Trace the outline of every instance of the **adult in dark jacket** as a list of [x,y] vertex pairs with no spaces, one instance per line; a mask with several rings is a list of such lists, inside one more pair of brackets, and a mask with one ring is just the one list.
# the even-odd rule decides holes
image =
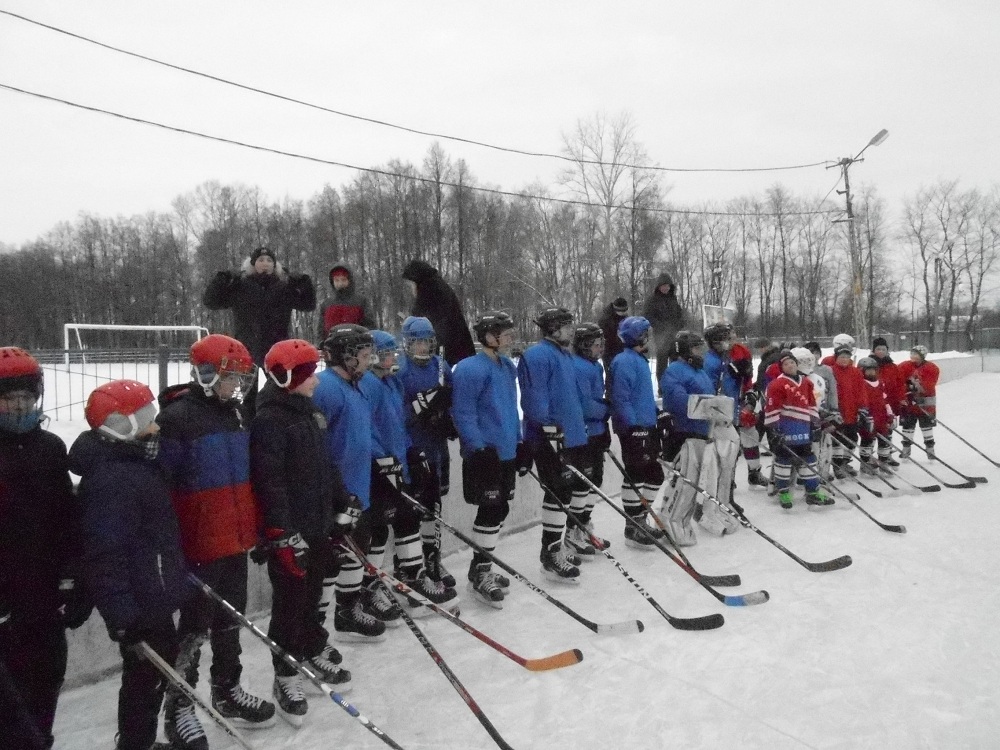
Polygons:
[[628,301],[623,297],[618,297],[604,308],[598,321],[603,333],[604,345],[602,360],[606,371],[610,368],[610,364],[616,356],[624,350],[624,345],[618,335],[618,326],[628,315]]
[[656,378],[659,383],[669,363],[669,359],[677,332],[684,327],[685,314],[676,297],[676,287],[670,275],[662,272],[654,283],[653,291],[646,301],[642,315],[652,324],[653,342],[656,360]]
[[76,628],[86,620],[92,609],[77,578],[79,552],[79,518],[69,475],[66,448],[60,437],[41,429],[42,370],[30,353],[15,347],[0,348],[0,669],[6,669],[27,712],[17,707],[8,691],[0,689],[0,737],[4,738],[3,746],[12,750],[38,747],[28,738],[36,734],[42,743],[51,746],[53,721],[67,663],[66,626]]
[[[203,303],[210,310],[232,309],[234,322],[234,336],[248,348],[257,367],[263,366],[265,356],[273,344],[288,338],[292,311],[313,311],[317,303],[315,289],[311,278],[305,274],[290,274],[277,262],[273,251],[261,246],[244,262],[240,272],[224,270],[218,272],[209,284],[204,294]],[[250,387],[244,397],[244,405],[247,416],[252,417],[255,412],[257,387]]]
[[113,639],[120,643],[123,667],[118,709],[118,750],[149,750],[155,742],[158,716],[166,682],[154,666],[133,648],[142,640],[171,664],[177,657],[177,635],[172,616],[194,591],[187,578],[177,523],[165,477],[157,461],[156,412],[153,396],[146,386],[135,381],[121,380],[104,384],[91,393],[84,412],[92,429],[79,435],[70,452],[70,470],[82,477],[79,488],[84,553],[82,566],[86,585]]
[[411,260],[402,273],[403,278],[413,284],[415,299],[410,312],[411,316],[428,318],[433,326],[438,342],[442,345],[445,360],[452,366],[463,359],[472,356],[476,353],[474,343],[457,295],[440,275],[439,271],[422,260]]
[[374,328],[376,324],[370,310],[368,299],[357,291],[353,273],[347,264],[339,263],[330,268],[329,277],[333,295],[322,304],[319,325],[318,337],[320,341],[325,340],[333,326],[343,323],[353,323],[369,328]]

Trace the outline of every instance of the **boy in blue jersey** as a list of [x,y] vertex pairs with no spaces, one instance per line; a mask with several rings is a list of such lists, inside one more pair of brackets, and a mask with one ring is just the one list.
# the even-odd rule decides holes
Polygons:
[[[343,323],[333,326],[321,346],[326,368],[318,374],[318,383],[312,399],[327,421],[326,447],[336,466],[340,469],[342,480],[348,492],[357,497],[362,511],[352,536],[361,548],[367,550],[371,532],[371,505],[370,496],[372,449],[371,410],[357,383],[370,367],[374,340],[366,328],[355,324]],[[350,555],[343,554],[338,576],[324,580],[323,612],[329,606],[333,588],[336,583],[334,622],[335,637],[341,641],[376,642],[384,639],[385,623],[392,616],[377,617],[384,597],[378,597],[374,588],[362,590],[362,565]]]
[[567,464],[585,469],[588,437],[580,399],[571,397],[576,388],[572,354],[568,350],[574,336],[573,315],[564,308],[553,307],[542,310],[535,321],[542,332],[542,339],[524,352],[517,367],[524,421],[524,437],[534,454],[539,476],[554,497],[544,494],[542,512],[542,546],[540,556],[543,574],[557,582],[578,583],[581,558],[569,551],[563,543],[566,515],[562,508],[571,505],[575,479]]
[[[420,500],[430,482],[430,469],[423,453],[413,448],[406,430],[402,383],[395,373],[397,369],[398,344],[392,334],[377,330],[372,332],[375,356],[370,371],[363,376],[358,384],[368,401],[372,414],[372,473],[371,500],[373,507],[382,510],[373,516],[371,544],[371,558],[377,565],[384,556],[390,523],[394,532],[395,564],[396,576],[416,592],[438,605],[452,608],[457,602],[457,593],[439,581],[432,580],[426,573],[420,535],[421,512],[415,509],[401,494]],[[430,610],[407,598],[412,614],[420,616],[430,614]]]
[[[575,328],[573,344],[574,354],[573,360],[577,389],[584,415],[588,437],[587,450],[587,466],[583,471],[597,488],[603,484],[604,452],[612,445],[608,421],[610,414],[608,402],[605,396],[605,372],[601,361],[605,347],[604,333],[600,325],[592,322],[584,322]],[[591,516],[598,495],[585,483],[581,482],[574,486],[571,510],[584,525],[583,529],[572,523],[566,533],[565,539],[568,546],[583,560],[592,560],[597,552],[589,538],[594,532]],[[602,540],[606,549],[610,543],[606,540]]]
[[652,376],[647,355],[651,325],[645,317],[629,316],[619,324],[618,335],[625,348],[611,363],[608,388],[611,403],[612,423],[621,443],[622,458],[627,478],[623,478],[621,495],[624,510],[633,518],[646,526],[647,534],[627,522],[624,531],[626,545],[637,549],[652,550],[655,546],[654,538],[662,537],[662,532],[647,524],[648,511],[643,507],[638,491],[650,497],[664,481],[663,470],[658,462],[659,440],[657,429],[658,414],[652,383]]
[[400,359],[398,378],[402,384],[406,418],[406,429],[415,450],[423,451],[429,465],[430,473],[421,498],[427,505],[428,511],[421,523],[421,539],[427,575],[433,580],[442,582],[449,587],[455,587],[456,581],[441,563],[440,524],[435,516],[440,516],[443,498],[449,491],[450,464],[448,442],[449,437],[455,437],[451,414],[452,382],[451,366],[437,352],[437,343],[434,328],[427,318],[410,316],[403,321],[402,332],[404,355]]
[[[456,364],[453,374],[452,416],[459,435],[463,462],[463,493],[465,501],[478,507],[473,527],[473,540],[487,552],[493,552],[514,495],[516,470],[525,451],[519,449],[520,425],[517,407],[517,372],[507,354],[513,343],[513,320],[506,312],[487,312],[475,322],[473,329],[483,348],[479,353]],[[475,599],[500,610],[510,580],[493,571],[490,558],[478,550],[473,555],[468,572],[469,588]]]

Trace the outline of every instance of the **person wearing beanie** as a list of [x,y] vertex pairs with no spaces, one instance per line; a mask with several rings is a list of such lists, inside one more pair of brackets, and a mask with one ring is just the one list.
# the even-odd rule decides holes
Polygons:
[[652,337],[651,346],[656,362],[656,382],[660,382],[669,362],[676,335],[684,327],[685,313],[677,299],[677,289],[672,277],[667,273],[661,273],[654,282],[652,291],[645,303],[642,314],[652,325]]
[[[160,458],[167,475],[187,563],[194,574],[242,613],[247,609],[248,551],[257,544],[257,505],[250,486],[249,465],[249,435],[244,426],[239,405],[240,394],[254,367],[249,351],[241,342],[218,333],[201,338],[190,349],[192,382],[167,388],[159,395]],[[212,705],[224,716],[250,729],[273,725],[275,707],[241,688],[240,627],[209,597],[199,594],[182,607],[179,624],[180,652],[175,667],[193,687],[198,683],[198,665],[202,644],[210,637],[212,655],[211,674]],[[191,701],[179,691],[170,690],[166,701],[164,725],[167,736],[178,750],[201,747],[207,740]]]
[[834,432],[834,444],[833,469],[835,478],[841,479],[857,475],[857,471],[851,466],[851,455],[858,443],[858,411],[865,403],[865,387],[863,375],[853,362],[854,350],[853,343],[844,342],[835,345],[833,354],[823,359],[822,364],[829,366],[833,372],[836,384],[837,406],[842,422]]
[[[336,687],[351,682],[350,672],[339,667],[342,657],[329,643],[320,606],[325,578],[337,576],[340,555],[333,540],[352,529],[360,512],[360,504],[348,492],[326,448],[327,421],[311,399],[319,382],[315,373],[320,356],[318,350],[305,340],[290,339],[274,344],[265,357],[264,366],[268,381],[261,393],[259,410],[250,427],[250,478],[260,509],[268,570],[273,592],[269,636],[295,659],[306,664],[325,682]],[[300,726],[308,709],[301,675],[276,655],[272,658],[275,676],[272,691],[279,711],[288,722]]]
[[[905,380],[901,377],[898,365],[891,359],[887,340],[883,337],[874,337],[870,355],[878,365],[878,379],[885,392],[888,404],[896,419],[901,414],[906,397],[906,387]],[[880,460],[892,467],[899,466],[899,462],[892,456],[890,447],[886,447],[890,452],[888,457]],[[892,434],[890,430],[885,437],[891,442]]]
[[[273,251],[266,247],[258,247],[247,259],[239,271],[219,270],[207,286],[202,303],[210,310],[231,309],[233,314],[233,336],[247,347],[256,366],[263,367],[265,355],[274,344],[289,337],[293,310],[311,313],[316,307],[316,294],[312,279],[307,274],[294,274],[287,272],[277,260]],[[252,418],[256,409],[257,387],[251,387],[244,396],[243,403],[244,411],[248,419]],[[257,382],[255,370],[253,382]]]
[[857,366],[864,376],[865,384],[865,404],[859,411],[859,424],[861,472],[874,476],[880,472],[890,474],[891,470],[888,460],[891,454],[889,439],[893,415],[884,386],[880,381],[878,363],[874,357],[869,356],[859,359]]
[[597,322],[603,332],[604,344],[604,349],[601,359],[606,373],[609,369],[611,363],[615,357],[624,350],[624,345],[618,337],[618,326],[629,314],[629,304],[625,297],[618,297],[604,307]]
[[17,347],[1,347],[0,352],[0,571],[0,668],[8,671],[28,716],[12,702],[10,694],[0,690],[0,735],[8,748],[50,747],[53,742],[52,730],[58,698],[67,665],[66,627],[79,628],[93,610],[80,577],[79,513],[73,496],[65,444],[58,436],[42,429],[43,374],[39,363],[30,353]]
[[118,710],[118,750],[149,750],[154,744],[166,680],[136,647],[142,641],[169,663],[176,663],[179,641],[172,616],[193,593],[182,553],[178,524],[165,478],[158,462],[158,429],[154,396],[146,385],[132,380],[118,380],[101,385],[90,394],[84,412],[91,429],[78,436],[69,453],[71,471],[81,476],[78,499],[82,511],[83,569],[86,586],[106,624],[110,637],[119,644],[123,665]]
[[937,365],[927,360],[928,350],[924,345],[915,345],[910,352],[910,360],[899,364],[899,376],[905,385],[906,396],[901,405],[900,424],[904,436],[901,453],[901,458],[909,458],[915,429],[918,423],[921,429],[924,448],[928,457],[933,460],[935,443],[933,429],[936,425],[936,388],[940,375],[940,371]]
[[324,340],[333,326],[343,323],[357,324],[369,328],[374,327],[375,321],[371,314],[368,299],[357,290],[352,270],[346,263],[339,263],[330,268],[329,277],[333,295],[321,305],[319,321],[319,340]]
[[404,268],[402,275],[414,296],[414,301],[409,314],[415,317],[426,317],[431,323],[435,331],[438,343],[442,346],[444,359],[452,366],[463,359],[477,353],[458,297],[436,269],[424,261],[415,258]]

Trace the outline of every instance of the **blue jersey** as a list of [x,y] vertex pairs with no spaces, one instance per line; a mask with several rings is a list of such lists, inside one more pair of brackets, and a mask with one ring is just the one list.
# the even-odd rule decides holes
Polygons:
[[588,436],[604,435],[607,429],[606,422],[609,415],[609,409],[605,394],[604,369],[599,361],[593,361],[576,353],[573,357],[573,362],[578,393],[581,401]]
[[589,441],[580,399],[571,397],[576,391],[576,380],[573,363],[573,355],[549,339],[543,339],[524,352],[517,367],[518,379],[521,391],[521,404],[525,422],[524,431],[526,440],[536,444],[542,442],[542,425],[557,425],[564,434],[565,446],[570,448],[584,445]]
[[512,361],[503,355],[496,362],[482,351],[457,363],[453,372],[452,416],[460,438],[462,455],[466,458],[477,450],[492,446],[502,461],[514,460],[520,435],[520,422],[517,407],[517,372]]
[[340,471],[346,490],[358,497],[364,510],[370,506],[370,493],[372,452],[372,418],[369,403],[358,387],[343,378],[328,367],[318,374],[319,383],[313,395],[313,401],[327,420],[326,443],[333,461]]
[[447,451],[447,439],[431,433],[423,425],[414,412],[412,404],[418,393],[430,390],[443,384],[449,387],[452,383],[452,374],[450,366],[440,355],[435,355],[425,363],[421,363],[404,356],[400,358],[400,368],[397,376],[403,386],[403,395],[406,419],[406,428],[414,446],[424,451],[431,460],[440,461],[440,456]]
[[631,348],[627,348],[613,359],[610,367],[608,387],[611,405],[612,421],[615,431],[620,434],[634,427],[655,427],[657,420],[657,410],[649,361],[646,357]]
[[728,396],[734,400],[734,422],[738,420],[740,407],[740,385],[725,359],[717,351],[709,349],[704,358],[703,371],[707,374],[715,389],[716,394]]
[[406,458],[407,450],[412,444],[405,428],[405,417],[403,403],[403,385],[395,375],[388,375],[381,379],[369,370],[360,380],[359,387],[368,400],[372,413],[372,426],[373,458],[393,456],[402,464],[403,480],[408,483],[410,479]]
[[710,426],[707,420],[693,420],[687,416],[688,396],[696,394],[715,395],[713,384],[708,375],[701,369],[695,369],[685,360],[676,360],[667,367],[661,378],[660,387],[663,398],[663,406],[672,416],[676,431],[708,436]]

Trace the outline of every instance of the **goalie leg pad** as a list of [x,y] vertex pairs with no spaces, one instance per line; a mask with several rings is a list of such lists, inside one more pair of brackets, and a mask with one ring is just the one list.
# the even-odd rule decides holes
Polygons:
[[[686,482],[678,480],[665,498],[664,522],[671,537],[678,546],[691,546],[697,543],[693,525],[693,517],[697,509],[696,490]],[[688,438],[682,446],[676,464],[676,469],[691,482],[697,484],[700,473],[701,462],[705,451],[706,441]]]

